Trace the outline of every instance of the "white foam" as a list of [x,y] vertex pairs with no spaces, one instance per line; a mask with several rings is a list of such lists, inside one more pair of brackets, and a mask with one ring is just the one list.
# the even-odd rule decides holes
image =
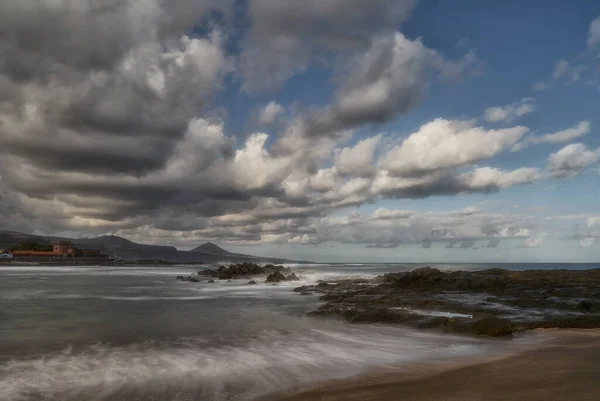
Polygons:
[[425,310],[416,309],[400,307],[392,307],[388,309],[395,310],[403,310],[409,313],[421,315],[425,316],[440,317],[447,317],[451,318],[455,317],[460,318],[473,318],[473,315],[454,312],[441,311]]
[[418,360],[443,360],[447,358],[472,356],[497,349],[498,344],[479,340],[437,335],[394,328],[380,327],[377,332],[372,328],[347,327],[347,330],[315,329],[299,334],[283,335],[277,332],[267,332],[243,345],[235,345],[206,348],[206,339],[192,339],[182,343],[144,343],[123,347],[96,345],[77,353],[70,348],[62,352],[18,360],[12,360],[0,364],[0,401],[59,400],[65,401],[123,399],[122,394],[134,394],[141,399],[173,400],[172,394],[190,393],[190,399],[235,400],[248,399],[263,393],[281,390],[305,383],[354,375],[376,366],[403,365]]

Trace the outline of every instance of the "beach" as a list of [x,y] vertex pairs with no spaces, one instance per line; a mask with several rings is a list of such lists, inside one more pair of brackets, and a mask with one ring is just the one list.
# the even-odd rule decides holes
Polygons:
[[385,373],[349,379],[328,384],[309,391],[274,395],[260,401],[397,401],[477,401],[481,400],[574,401],[588,401],[597,400],[600,393],[600,330],[561,331],[549,331],[554,338],[546,347],[522,352],[500,359],[468,366],[420,369],[401,373]]

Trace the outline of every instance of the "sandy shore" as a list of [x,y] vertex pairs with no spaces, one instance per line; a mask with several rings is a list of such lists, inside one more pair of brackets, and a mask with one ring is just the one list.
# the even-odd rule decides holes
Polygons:
[[386,373],[334,382],[312,390],[290,394],[279,394],[266,397],[262,401],[475,401],[483,400],[568,401],[596,401],[600,399],[600,331],[596,330],[583,331],[557,331],[550,334],[556,337],[548,346],[485,363],[457,368],[419,371],[410,374]]

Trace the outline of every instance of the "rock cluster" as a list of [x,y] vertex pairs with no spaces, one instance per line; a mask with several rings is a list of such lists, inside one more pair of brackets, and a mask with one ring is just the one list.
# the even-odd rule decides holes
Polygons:
[[266,281],[266,282],[277,283],[275,282],[292,281],[299,281],[299,278],[293,273],[292,273],[287,276],[285,276],[282,272],[278,271],[275,272],[267,276]]
[[278,272],[286,276],[292,274],[291,268],[278,265],[267,264],[263,266],[252,263],[240,263],[238,264],[234,264],[227,266],[221,266],[217,269],[208,269],[198,272],[198,275],[208,276],[222,280],[236,279],[240,279],[263,275],[263,276],[272,274]]
[[437,329],[445,332],[493,336],[507,336],[517,331],[539,328],[562,327],[585,328],[600,327],[600,269],[582,271],[562,270],[544,270],[512,271],[497,269],[470,272],[466,271],[444,272],[428,266],[413,271],[387,274],[370,281],[364,280],[349,280],[299,287],[293,290],[303,295],[319,293],[325,304],[309,314],[316,316],[332,316],[356,323],[402,323],[425,329]]
[[[210,278],[207,283],[215,283],[215,279],[230,281],[234,279],[243,279],[256,278],[258,276],[266,277],[266,282],[275,283],[286,281],[299,281],[299,278],[292,272],[290,268],[279,265],[268,264],[263,266],[252,263],[241,263],[227,266],[221,266],[216,269],[207,269],[198,272],[198,276],[191,276],[185,277],[181,276],[177,276],[177,280],[193,282],[200,282],[199,277]],[[254,285],[258,283],[254,280],[250,280],[247,285]]]

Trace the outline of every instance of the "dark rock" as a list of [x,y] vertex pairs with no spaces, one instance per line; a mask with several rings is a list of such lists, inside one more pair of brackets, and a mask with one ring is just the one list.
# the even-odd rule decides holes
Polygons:
[[252,280],[248,282],[247,285],[257,285],[257,282],[253,280]]
[[300,295],[305,296],[314,294],[312,293],[314,292],[307,291],[304,291],[300,292]]
[[288,274],[287,279],[289,281],[299,281],[300,279],[293,273],[289,275]]
[[263,276],[272,274],[276,272],[280,272],[285,275],[293,274],[290,268],[278,265],[268,264],[264,266],[252,263],[246,263],[240,263],[227,266],[220,266],[216,269],[208,269],[197,272],[199,275],[208,276],[220,279],[220,280],[239,279],[247,278],[255,276],[263,275]]
[[288,281],[288,278],[278,271],[277,271],[267,276],[266,281],[267,282],[277,282]]
[[481,335],[491,336],[495,337],[506,336],[512,335],[515,330],[514,326],[510,320],[496,317],[486,317],[475,322],[470,326],[471,330],[474,334]]
[[208,279],[207,283],[215,283],[215,280],[211,280],[213,279],[209,280]]
[[[332,284],[322,281],[314,286],[302,286],[293,290],[298,293],[324,293],[319,299],[326,302],[323,306],[309,314],[319,316],[331,316],[357,323],[379,322],[408,324],[425,329],[435,329],[450,333],[495,336],[508,336],[517,331],[539,328],[589,328],[600,327],[600,302],[600,269],[580,271],[562,270],[543,270],[511,271],[500,269],[468,272],[464,271],[446,272],[428,267],[409,272],[389,273],[372,280],[337,280]],[[408,308],[426,310],[450,311],[471,315],[489,317],[475,321],[470,318],[429,317],[407,312],[397,308]],[[515,315],[509,320],[500,318],[500,316]]]
[[181,281],[192,282],[199,282],[199,280],[194,277],[190,276],[186,277],[181,276],[177,276],[177,280]]
[[317,291],[317,287],[313,286],[302,286],[293,289],[293,292],[313,292]]

